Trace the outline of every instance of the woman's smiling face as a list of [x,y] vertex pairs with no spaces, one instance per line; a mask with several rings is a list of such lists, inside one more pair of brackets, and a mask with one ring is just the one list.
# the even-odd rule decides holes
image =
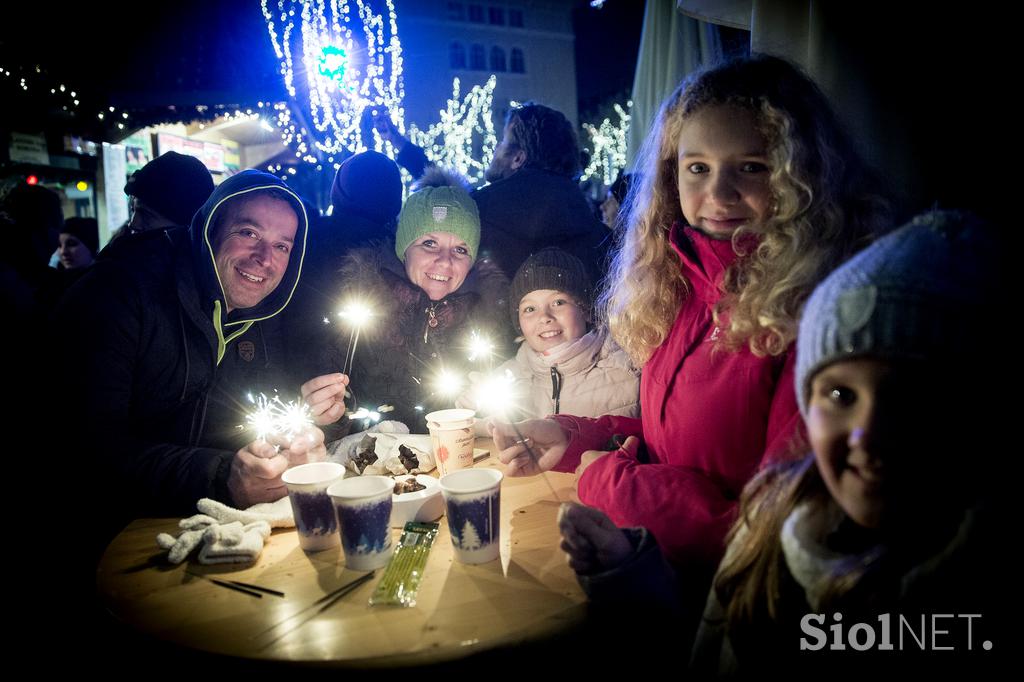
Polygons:
[[445,232],[437,232],[424,235],[416,239],[405,251],[405,267],[408,279],[426,293],[431,300],[438,301],[457,291],[466,278],[473,262],[465,241],[451,233]]

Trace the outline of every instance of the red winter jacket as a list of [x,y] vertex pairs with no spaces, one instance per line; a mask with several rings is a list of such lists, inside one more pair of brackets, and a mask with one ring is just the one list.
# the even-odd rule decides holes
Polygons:
[[714,240],[689,227],[672,227],[671,242],[681,258],[681,269],[690,287],[667,338],[643,367],[640,390],[641,419],[607,416],[596,419],[566,416],[555,417],[571,434],[571,443],[557,470],[574,471],[584,450],[605,449],[612,434],[640,436],[647,450],[647,463],[620,448],[591,464],[580,479],[577,491],[582,502],[606,512],[618,526],[644,526],[652,532],[671,563],[678,566],[695,563],[713,571],[724,551],[724,537],[735,516],[736,503],[743,487],[764,461],[789,453],[795,437],[804,433],[793,386],[795,354],[792,348],[780,357],[755,357],[746,346],[737,352],[728,352],[713,342],[722,331],[713,323],[712,308],[721,296],[720,283],[725,270],[736,258],[729,240]]

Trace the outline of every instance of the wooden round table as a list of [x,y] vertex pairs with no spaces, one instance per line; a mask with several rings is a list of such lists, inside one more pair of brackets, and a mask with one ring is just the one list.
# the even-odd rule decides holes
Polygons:
[[[319,615],[302,622],[315,608],[293,617],[321,597],[364,574],[346,569],[341,548],[308,554],[300,550],[295,530],[275,530],[256,563],[205,567],[194,558],[178,566],[169,565],[154,540],[159,532],[177,533],[177,519],[139,519],[126,528],[108,547],[97,569],[98,590],[108,609],[120,620],[157,638],[199,650],[241,658],[357,666],[399,666],[453,660],[481,651],[541,639],[572,630],[584,621],[586,599],[560,549],[556,518],[560,501],[576,501],[573,475],[549,472],[543,476],[502,480],[501,559],[477,566],[455,562],[445,516],[438,520],[439,528],[413,608],[367,605],[382,571]],[[283,592],[285,597],[267,595],[257,598],[216,585],[209,578],[240,581]],[[474,466],[502,468],[492,456]],[[391,529],[396,542],[402,531]]]

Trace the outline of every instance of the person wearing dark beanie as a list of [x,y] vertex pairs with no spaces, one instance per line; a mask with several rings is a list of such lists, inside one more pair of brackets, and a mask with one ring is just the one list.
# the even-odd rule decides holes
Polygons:
[[539,418],[562,413],[593,417],[608,414],[635,417],[639,415],[639,376],[622,350],[601,329],[591,329],[592,286],[584,264],[572,254],[557,248],[545,248],[529,256],[516,271],[510,290],[509,308],[514,326],[521,334],[522,343],[515,357],[500,365],[490,378],[470,373],[474,386],[456,402],[460,406],[485,410],[494,391],[494,376],[509,383],[501,388],[514,396],[508,418]]
[[199,159],[171,151],[163,154],[136,171],[127,181],[124,190],[132,199],[132,215],[128,225],[129,231],[133,233],[175,226],[189,226],[193,216],[213,192],[214,185],[211,173]]
[[[332,215],[339,215],[343,213],[354,213],[382,226],[392,223],[399,213],[402,203],[402,183],[398,166],[385,155],[374,151],[366,151],[348,158],[338,169],[331,189]],[[381,234],[374,237],[391,236]]]

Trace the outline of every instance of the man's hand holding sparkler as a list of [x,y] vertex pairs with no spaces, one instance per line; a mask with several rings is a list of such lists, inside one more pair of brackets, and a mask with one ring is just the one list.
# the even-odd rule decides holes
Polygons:
[[492,420],[488,427],[489,432],[499,450],[498,457],[501,462],[506,465],[506,473],[510,476],[527,476],[539,474],[555,467],[564,455],[569,442],[569,435],[556,421],[549,419],[535,419],[513,424]]
[[313,378],[302,385],[301,390],[302,400],[308,405],[315,424],[321,426],[337,422],[345,413],[346,409],[344,400],[350,377],[342,373],[333,373]]
[[289,434],[269,434],[250,443],[234,454],[227,484],[234,505],[241,510],[258,503],[275,501],[287,495],[287,488],[280,478],[286,469],[305,463],[325,461],[327,457],[323,431],[310,423]]

